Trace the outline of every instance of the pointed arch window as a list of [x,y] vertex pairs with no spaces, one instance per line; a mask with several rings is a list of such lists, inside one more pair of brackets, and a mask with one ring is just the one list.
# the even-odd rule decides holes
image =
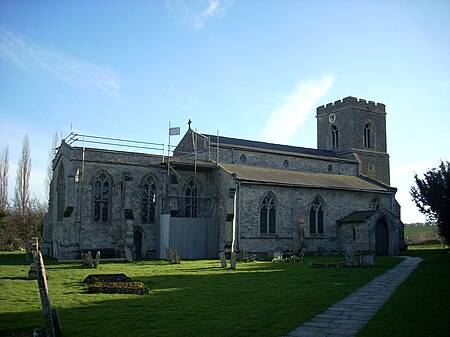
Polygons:
[[105,172],[101,172],[96,178],[94,184],[94,222],[108,222],[109,218],[111,202],[111,184],[109,176]]
[[65,176],[64,169],[63,165],[61,165],[58,172],[57,185],[57,221],[61,221],[63,217],[65,208]]
[[331,143],[332,149],[338,149],[339,147],[339,131],[336,125],[332,125],[331,128]]
[[274,197],[271,193],[267,193],[263,199],[260,206],[260,234],[266,233],[264,234],[271,233],[276,233],[276,202]]
[[142,189],[142,223],[149,224],[155,223],[156,215],[156,185],[154,181],[153,177],[147,177],[144,182]]
[[194,181],[195,180],[191,180],[188,184],[185,190],[185,217],[196,218],[198,217],[198,187]]
[[323,206],[319,198],[320,197],[315,197],[310,206],[309,215],[310,234],[324,234],[324,213]]
[[373,133],[373,129],[370,123],[366,123],[365,127],[364,128],[363,140],[364,142],[364,147],[368,148],[372,148],[374,144],[373,143],[374,134]]

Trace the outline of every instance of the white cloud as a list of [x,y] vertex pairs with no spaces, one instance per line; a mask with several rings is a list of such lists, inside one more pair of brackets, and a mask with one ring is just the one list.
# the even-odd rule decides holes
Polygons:
[[167,0],[167,6],[170,16],[181,26],[193,32],[199,32],[205,25],[207,20],[209,20],[215,17],[223,16],[233,4],[235,0]]
[[301,127],[304,123],[309,114],[313,112],[322,97],[328,93],[334,82],[334,76],[325,76],[319,79],[300,81],[291,93],[283,97],[283,103],[272,112],[266,124],[261,136],[262,140],[267,142],[288,144],[290,140]]
[[77,87],[85,87],[94,88],[112,97],[118,98],[118,93],[120,89],[120,80],[116,71],[108,67],[102,66],[81,60],[50,47],[44,46],[16,33],[4,29],[0,29],[0,57],[25,71],[30,72],[38,70],[49,74],[53,77]]

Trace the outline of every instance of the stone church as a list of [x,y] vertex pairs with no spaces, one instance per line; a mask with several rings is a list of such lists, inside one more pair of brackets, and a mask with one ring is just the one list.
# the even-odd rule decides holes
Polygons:
[[317,149],[298,147],[198,133],[189,126],[187,131],[170,156],[88,147],[86,143],[76,146],[69,141],[62,141],[53,162],[53,179],[50,186],[49,210],[44,225],[43,252],[59,259],[78,259],[83,251],[101,251],[104,256],[122,256],[127,247],[139,258],[163,258],[165,249],[176,249],[182,258],[217,258],[220,251],[245,251],[261,257],[272,256],[274,252],[293,253],[301,250],[309,254],[341,254],[351,247],[354,252],[375,253],[379,255],[394,255],[404,248],[403,225],[400,219],[400,207],[395,198],[396,188],[390,186],[389,156],[387,150],[385,105],[352,97],[346,98],[317,108]]

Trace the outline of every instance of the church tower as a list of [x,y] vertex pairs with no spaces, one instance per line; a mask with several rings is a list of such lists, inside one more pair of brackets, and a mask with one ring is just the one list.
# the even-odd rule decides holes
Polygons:
[[335,151],[347,157],[356,159],[359,163],[359,174],[363,175],[389,185],[390,181],[389,156],[387,152],[386,137],[386,118],[385,105],[381,103],[377,103],[353,97],[347,97],[343,99],[317,108],[317,143],[318,149]]

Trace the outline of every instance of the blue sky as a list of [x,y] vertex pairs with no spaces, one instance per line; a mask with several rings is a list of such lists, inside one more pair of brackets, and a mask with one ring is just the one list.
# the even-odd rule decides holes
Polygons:
[[[76,133],[140,140],[168,144],[168,124],[179,126],[184,134],[189,118],[193,121],[192,126],[197,132],[316,148],[315,107],[349,96],[353,96],[386,104],[388,145],[391,163],[391,184],[399,189],[397,196],[402,206],[403,222],[424,221],[423,217],[415,208],[408,194],[415,172],[421,174],[439,162],[450,158],[450,2],[445,0],[421,1],[331,1],[206,0],[176,1],[5,1],[0,1],[0,146],[9,145],[11,197],[23,139],[27,133],[30,138],[32,165],[31,190],[42,197],[50,147],[55,133],[67,135],[72,127]],[[181,138],[173,136],[172,145]]]

